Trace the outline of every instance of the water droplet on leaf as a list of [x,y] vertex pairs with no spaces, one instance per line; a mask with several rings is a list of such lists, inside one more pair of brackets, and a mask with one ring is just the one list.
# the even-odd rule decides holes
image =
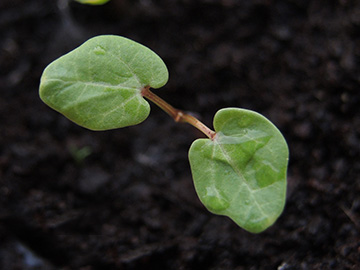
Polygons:
[[224,210],[228,208],[230,204],[228,200],[224,194],[219,190],[212,186],[213,187],[207,187],[206,189],[207,193],[203,198],[203,202],[206,207],[211,211],[216,212]]
[[97,46],[93,49],[93,52],[97,55],[105,55],[106,51],[102,46],[99,45]]

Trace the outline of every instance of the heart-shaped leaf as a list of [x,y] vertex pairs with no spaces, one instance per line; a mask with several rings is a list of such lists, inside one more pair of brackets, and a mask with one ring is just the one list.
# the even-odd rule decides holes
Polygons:
[[216,134],[213,140],[207,139],[198,139],[190,146],[189,157],[195,188],[200,199],[207,209],[213,213],[230,217],[236,223],[241,227],[253,233],[261,232],[273,224],[283,210],[285,204],[286,186],[286,175],[288,160],[288,148],[285,140],[280,132],[271,122],[261,115],[252,111],[235,108],[227,108],[217,112],[214,118],[214,127]]
[[108,130],[137,124],[142,122],[148,117],[150,110],[149,103],[141,96],[141,90],[146,86],[158,88],[166,84],[168,77],[167,68],[159,56],[145,46],[120,36],[106,35],[92,38],[76,49],[54,61],[43,72],[40,85],[40,98],[48,105],[79,125],[94,130]]

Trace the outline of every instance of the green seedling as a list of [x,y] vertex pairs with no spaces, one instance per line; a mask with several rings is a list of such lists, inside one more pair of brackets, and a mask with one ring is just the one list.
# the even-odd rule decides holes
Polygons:
[[80,148],[76,147],[78,146],[72,145],[69,147],[69,151],[74,161],[78,164],[82,164],[85,159],[92,153],[91,147],[87,146],[85,146]]
[[74,0],[76,1],[83,4],[96,5],[102,5],[110,1],[111,0]]
[[165,85],[168,80],[168,71],[162,59],[147,47],[120,36],[106,35],[92,38],[76,49],[54,61],[45,69],[41,78],[40,97],[49,106],[79,125],[92,130],[107,130],[139,124],[147,118],[150,112],[150,106],[147,100],[152,101],[167,113],[177,122],[189,123],[204,133],[208,137],[195,140],[189,149],[189,159],[195,188],[200,200],[209,211],[215,214],[227,216],[245,230],[255,233],[261,232],[273,224],[282,212],[285,204],[286,186],[286,175],[288,160],[288,148],[285,140],[279,130],[265,117],[253,111],[237,108],[227,108],[219,110],[215,115],[213,122],[214,131],[194,117],[173,107],[151,91]]

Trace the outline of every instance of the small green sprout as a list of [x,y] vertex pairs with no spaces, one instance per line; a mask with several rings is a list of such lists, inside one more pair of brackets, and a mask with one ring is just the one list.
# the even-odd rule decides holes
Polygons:
[[111,0],[74,0],[76,1],[83,4],[96,5],[102,5],[110,1]]
[[69,151],[74,161],[78,164],[82,164],[85,159],[90,155],[91,155],[92,151],[91,147],[87,146],[82,147],[80,148],[74,145],[72,145],[69,147]]
[[265,117],[253,111],[237,108],[223,108],[215,114],[213,131],[194,117],[173,107],[151,91],[150,88],[158,89],[168,82],[168,71],[162,59],[147,47],[120,36],[106,35],[92,38],[76,49],[54,61],[44,70],[41,80],[39,93],[42,100],[52,108],[79,125],[92,130],[107,130],[139,124],[147,118],[150,112],[149,100],[156,104],[173,118],[177,122],[189,123],[204,133],[208,137],[195,140],[189,149],[189,159],[195,188],[200,200],[208,210],[215,214],[227,216],[241,227],[250,232],[259,233],[272,225],[282,212],[285,204],[286,186],[286,174],[289,154],[286,142],[279,130]]

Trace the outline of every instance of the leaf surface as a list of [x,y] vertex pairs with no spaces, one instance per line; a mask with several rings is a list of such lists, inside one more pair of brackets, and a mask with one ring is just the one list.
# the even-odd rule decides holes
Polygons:
[[227,108],[217,112],[214,118],[214,127],[216,134],[215,139],[199,139],[193,142],[189,151],[189,157],[195,188],[200,199],[207,209],[213,213],[230,217],[233,221],[246,230],[255,233],[261,232],[273,224],[283,210],[285,204],[286,186],[286,175],[288,160],[288,148],[285,140],[280,132],[271,122],[261,115],[252,111],[235,108]]
[[166,84],[168,77],[167,68],[159,56],[145,46],[123,37],[110,35],[95,37],[87,41],[79,47],[51,63],[44,71],[41,80],[39,93],[42,100],[51,107],[79,125],[92,130],[108,130],[138,124],[145,120],[150,112],[150,106],[141,94],[142,87],[148,86],[158,88]]

